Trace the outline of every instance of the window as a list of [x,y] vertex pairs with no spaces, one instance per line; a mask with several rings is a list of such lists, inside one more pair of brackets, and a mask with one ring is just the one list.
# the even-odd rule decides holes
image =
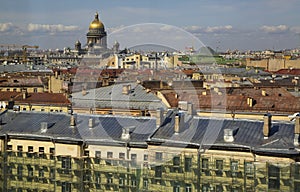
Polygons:
[[50,155],[50,159],[54,160],[55,150],[55,148],[49,148]]
[[85,171],[83,177],[83,181],[88,182],[91,180],[91,172],[89,171]]
[[62,163],[62,167],[63,171],[61,171],[65,174],[69,174],[71,167],[71,158],[69,157],[62,157],[61,159]]
[[175,184],[177,185],[173,186],[173,192],[180,192],[180,185],[179,184]]
[[186,184],[185,188],[185,192],[192,192],[192,188],[191,184]]
[[268,165],[268,174],[269,180],[268,185],[269,189],[279,189],[280,187],[280,168],[276,166],[272,165]]
[[113,183],[113,178],[112,174],[109,174],[107,177],[107,184],[109,184]]
[[132,166],[136,166],[137,158],[137,154],[131,154],[131,160]]
[[119,159],[125,159],[125,153],[121,153],[123,152],[119,153]]
[[97,165],[98,163],[99,165],[101,156],[101,151],[95,151],[95,157],[94,161]]
[[251,175],[254,173],[254,166],[252,162],[245,162],[245,173]]
[[35,93],[39,92],[37,90],[37,88],[34,88],[33,92],[34,90],[34,94]]
[[107,152],[107,158],[113,158],[113,152]]
[[89,151],[88,150],[84,150],[84,156],[89,157]]
[[7,150],[10,151],[12,150],[12,145],[7,145]]
[[148,179],[147,178],[143,178],[143,188],[146,189],[148,188]]
[[44,168],[40,168],[39,171],[39,178],[44,178]]
[[202,169],[206,170],[207,168],[208,170],[209,166],[208,159],[204,158],[203,160],[202,158]]
[[31,152],[32,154],[33,150],[33,146],[28,146],[28,152]]
[[101,151],[95,151],[95,158],[101,158]]
[[131,180],[131,185],[132,187],[136,187],[137,182],[135,177],[132,177]]
[[216,169],[219,170],[223,170],[223,160],[216,160]]
[[71,183],[66,182],[62,182],[62,192],[71,192]]
[[156,166],[155,169],[155,177],[160,178],[161,178],[162,174],[162,167],[160,166]]
[[192,158],[188,157],[185,157],[185,171],[187,172],[191,172],[192,162]]
[[23,169],[22,165],[18,165],[17,170],[17,175],[19,180],[22,180],[23,170]]
[[95,180],[96,184],[100,185],[99,184],[101,183],[101,179],[100,172],[95,172]]
[[18,157],[22,157],[23,146],[17,146],[18,156]]
[[148,161],[148,154],[144,154],[144,161]]
[[173,156],[173,166],[179,166],[180,164],[180,157],[179,156],[175,156],[174,158]]
[[50,179],[54,179],[55,177],[55,169],[53,168],[51,168],[49,174]]
[[120,175],[119,181],[119,185],[122,186],[124,186],[125,182],[125,175],[121,174],[123,175]]
[[238,171],[238,161],[231,161],[231,171],[234,172]]
[[155,154],[155,158],[157,161],[161,161],[162,159],[162,153],[160,152],[156,152]]
[[33,168],[30,166],[27,167],[28,171],[28,177],[33,177]]

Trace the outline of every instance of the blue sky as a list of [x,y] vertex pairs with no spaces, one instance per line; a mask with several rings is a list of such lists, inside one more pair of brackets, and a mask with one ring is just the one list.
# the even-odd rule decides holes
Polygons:
[[[93,19],[95,11],[98,11],[108,33],[126,26],[139,25],[146,23],[155,23],[164,24],[185,30],[199,38],[202,43],[215,49],[225,50],[229,49],[254,50],[295,48],[300,46],[300,24],[299,20],[300,16],[300,0],[294,0],[185,0],[187,1],[165,0],[161,1],[155,0],[148,1],[144,0],[95,0],[81,1],[77,0],[61,1],[39,0],[41,1],[27,0],[13,0],[7,1],[1,0],[0,15],[0,44],[33,44],[40,45],[41,48],[53,48],[73,47],[75,41],[79,39],[84,45],[85,41],[85,35],[88,29],[89,24]],[[147,32],[148,36],[155,33],[158,29],[148,27]],[[188,41],[186,43],[182,42],[182,47],[194,44]],[[122,41],[121,46],[128,46],[126,41]]]

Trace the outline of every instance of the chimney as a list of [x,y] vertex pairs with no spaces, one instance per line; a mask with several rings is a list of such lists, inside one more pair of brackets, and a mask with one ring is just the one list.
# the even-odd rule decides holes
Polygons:
[[249,97],[247,99],[247,104],[251,107],[253,107],[253,98]]
[[130,138],[130,134],[134,131],[135,127],[136,126],[131,126],[129,127],[123,127],[122,132],[121,139],[124,140],[129,140]]
[[224,141],[227,142],[233,142],[234,141],[233,130],[231,129],[224,129]]
[[163,121],[163,109],[160,108],[156,110],[156,127],[158,127],[162,125]]
[[129,84],[127,85],[123,85],[122,90],[122,94],[124,95],[128,95],[129,94],[131,89],[131,85]]
[[22,93],[23,97],[23,101],[24,100],[28,97],[28,94],[26,90],[25,89]]
[[73,114],[72,113],[70,120],[70,126],[73,127],[76,125],[76,120]]
[[180,124],[179,123],[179,117],[177,114],[175,117],[175,121],[174,130],[175,134],[179,134],[179,130],[180,132],[179,128]]
[[268,139],[270,131],[272,124],[271,126],[272,122],[271,124],[272,115],[270,113],[266,113],[268,114],[265,114],[263,118],[264,122],[263,127],[263,131],[264,139]]
[[89,118],[88,124],[89,128],[93,128],[94,126],[94,119],[93,118]]
[[194,110],[193,105],[192,103],[188,103],[187,109],[188,115],[193,115],[194,114]]
[[82,96],[88,95],[87,94],[87,92],[85,88],[83,88],[82,91]]
[[181,130],[184,126],[184,113],[179,113],[175,115],[175,121],[174,130],[175,134],[179,134]]
[[47,122],[41,122],[41,133],[46,133],[47,132],[48,124]]
[[295,146],[299,146],[299,142],[300,128],[300,117],[298,113],[295,118],[295,122],[294,135],[294,144]]
[[268,96],[268,95],[265,90],[262,90],[262,96]]

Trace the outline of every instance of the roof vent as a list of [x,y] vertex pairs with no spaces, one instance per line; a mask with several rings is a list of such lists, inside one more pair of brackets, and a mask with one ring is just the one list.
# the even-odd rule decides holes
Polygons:
[[232,142],[234,141],[234,137],[236,134],[238,130],[238,128],[234,129],[224,129],[224,141],[227,142]]
[[131,127],[126,127],[122,129],[122,133],[121,138],[123,140],[129,140],[130,138],[130,134],[134,131],[135,127],[136,126],[129,126]]
[[41,122],[41,133],[46,133],[48,128],[48,123],[46,122]]

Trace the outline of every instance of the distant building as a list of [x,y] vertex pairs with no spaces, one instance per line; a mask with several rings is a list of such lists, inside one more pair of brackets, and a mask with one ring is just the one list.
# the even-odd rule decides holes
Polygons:
[[155,114],[156,109],[160,108],[167,109],[166,105],[155,95],[145,88],[139,84],[135,83],[121,83],[104,87],[92,89],[87,89],[87,90],[83,88],[81,92],[73,93],[72,96],[72,107],[75,112],[79,112],[99,114],[129,115],[136,116],[153,116],[153,112]]

